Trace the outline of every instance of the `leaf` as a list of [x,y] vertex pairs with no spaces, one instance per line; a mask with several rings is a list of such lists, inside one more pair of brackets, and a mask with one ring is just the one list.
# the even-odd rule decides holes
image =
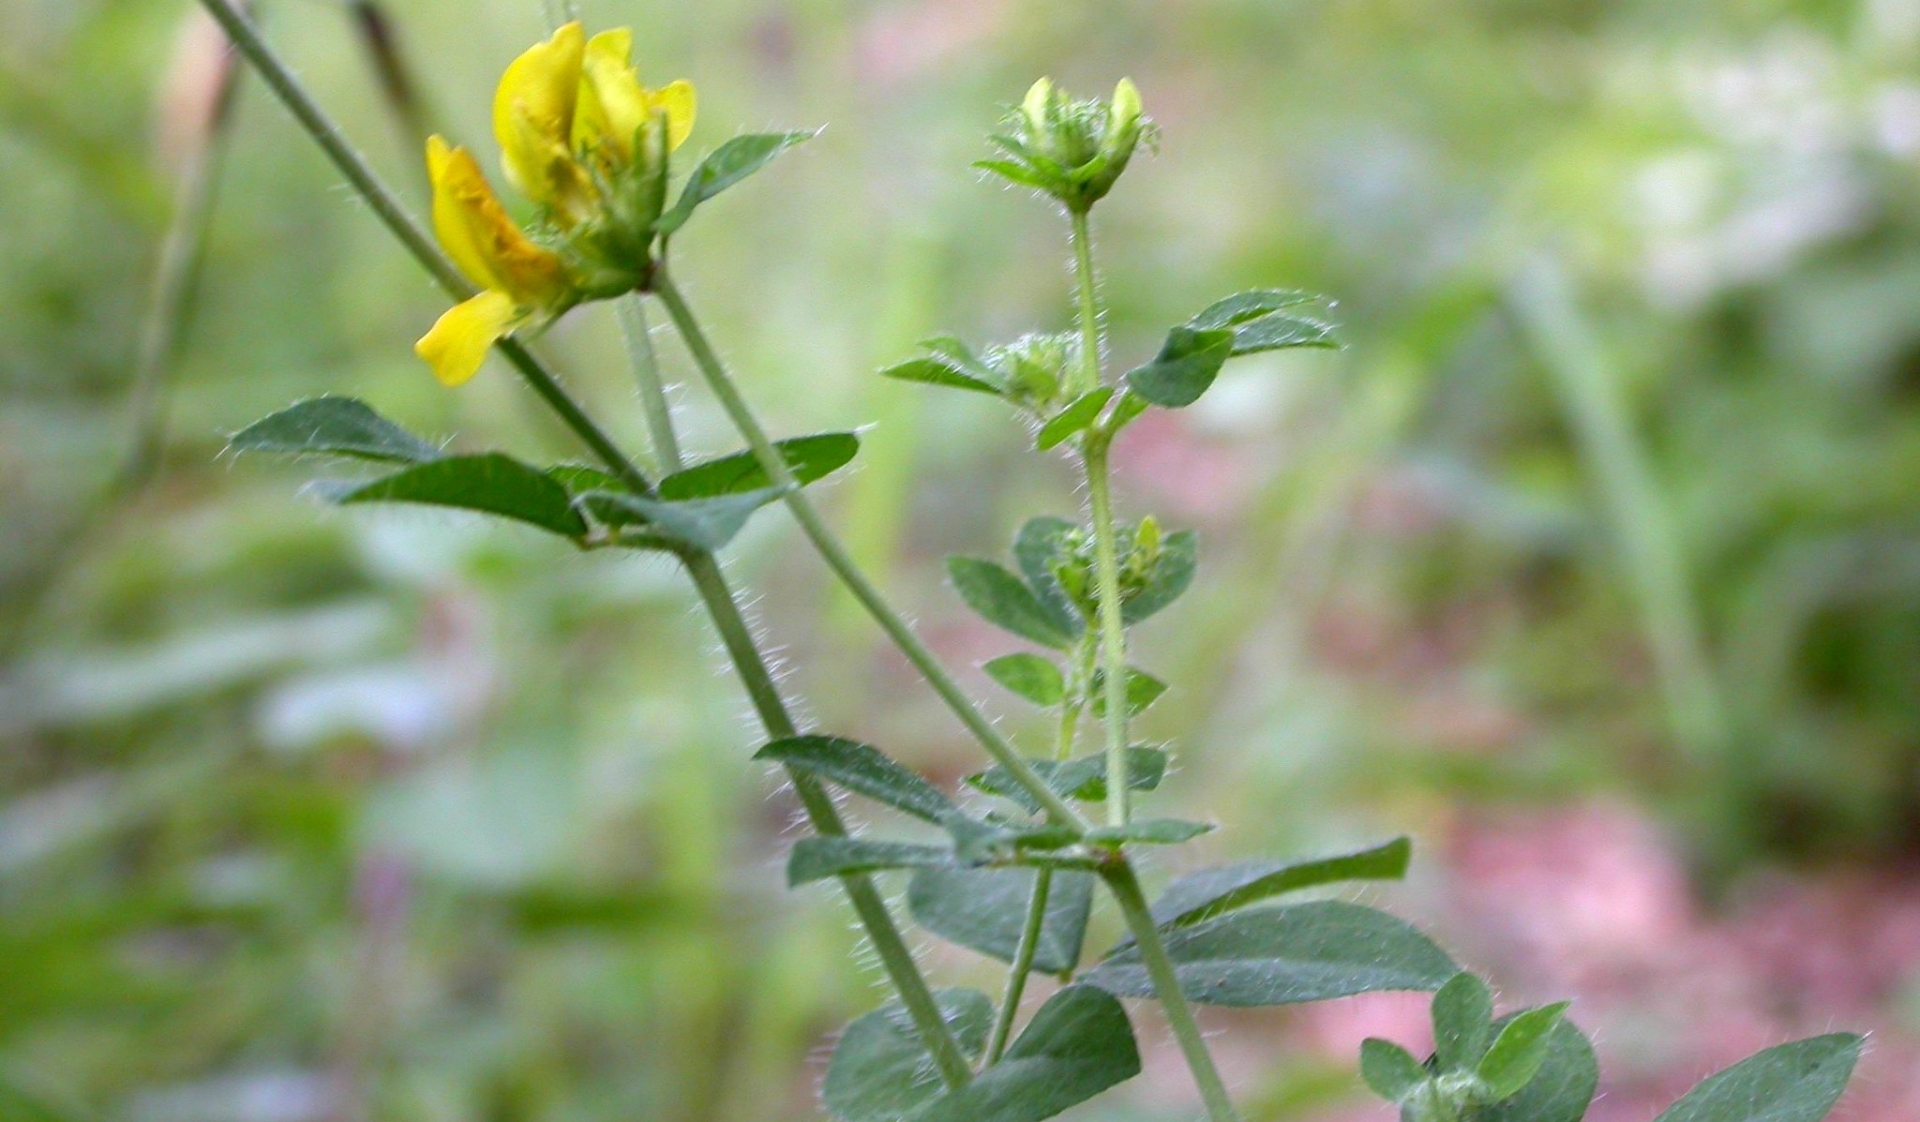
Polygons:
[[[941,938],[1005,962],[1014,960],[1038,871],[1019,868],[991,869],[926,869],[916,871],[909,882],[907,898],[908,911],[919,925]],[[1047,909],[1032,969],[1047,974],[1061,974],[1075,968],[1080,960],[1093,892],[1093,874],[1071,871],[1054,871],[1051,878]]]
[[231,436],[229,446],[236,451],[287,454],[322,454],[348,456],[385,462],[424,463],[442,458],[442,449],[379,415],[362,401],[348,397],[325,396],[300,402],[257,421]]
[[1035,446],[1038,451],[1051,449],[1094,423],[1115,391],[1112,386],[1104,386],[1086,393],[1064,407],[1041,427],[1036,437]]
[[1212,384],[1235,346],[1236,332],[1224,329],[1204,330],[1177,327],[1170,330],[1158,356],[1151,362],[1129,372],[1125,379],[1132,392],[1152,403],[1171,408],[1185,407],[1198,400]]
[[1002,379],[1000,373],[981,359],[960,338],[949,335],[939,335],[922,339],[918,345],[952,368],[975,379],[992,384],[998,385]]
[[999,627],[1043,646],[1059,649],[1070,647],[1077,636],[1060,628],[1055,617],[1013,573],[990,561],[963,557],[949,557],[947,564],[949,575],[960,597],[976,612]]
[[654,228],[663,236],[673,234],[690,218],[696,207],[764,167],[784,151],[817,135],[816,131],[796,131],[780,133],[744,135],[732,138],[708,155],[688,179],[673,207],[661,215]]
[[1140,1060],[1132,1030],[1123,1008],[1112,996],[1092,987],[1076,985],[1064,988],[1047,1001],[1002,1058],[967,1085],[936,1098],[913,1122],[1042,1122],[1140,1073]]
[[1436,1044],[1435,1052],[1440,1070],[1444,1072],[1473,1071],[1480,1063],[1492,1041],[1493,998],[1485,982],[1470,972],[1463,971],[1440,988],[1432,1001],[1431,1014]]
[[[1129,667],[1124,692],[1127,712],[1130,717],[1138,716],[1152,706],[1168,689],[1166,683],[1137,668]],[[1104,718],[1106,706],[1103,670],[1097,670],[1090,686],[1093,713],[1096,719]]]
[[986,673],[1004,688],[1042,708],[1057,706],[1064,701],[1065,683],[1060,670],[1047,658],[1028,652],[1022,652],[999,657],[988,661],[983,667]]
[[1362,1078],[1371,1090],[1391,1102],[1398,1103],[1427,1078],[1427,1072],[1418,1059],[1397,1044],[1378,1038],[1368,1038],[1362,1041],[1360,1053],[1360,1067]]
[[890,869],[951,867],[955,860],[952,851],[944,847],[873,841],[859,838],[835,836],[814,836],[797,841],[790,854],[787,869],[788,885],[794,887],[832,877]]
[[[905,1008],[898,1001],[854,1020],[841,1035],[822,1086],[822,1098],[829,1111],[844,1122],[902,1122],[943,1091],[942,1081]],[[945,989],[933,996],[963,1052],[976,1059],[982,1053],[995,1009],[989,997],[973,990]]]
[[[1167,933],[1166,944],[1186,996],[1205,1005],[1260,1006],[1315,1001],[1374,991],[1436,989],[1459,971],[1447,954],[1407,923],[1374,909],[1338,902],[1324,902],[1240,911]],[[1121,996],[1151,997],[1153,988],[1136,946],[1126,944],[1081,978]]]
[[1825,1118],[1844,1090],[1859,1055],[1862,1037],[1843,1033],[1805,1039],[1770,1048],[1705,1079],[1653,1122],[1817,1122]]
[[613,475],[601,469],[582,464],[562,464],[547,467],[546,474],[561,484],[574,498],[577,506],[581,495],[596,491],[631,492],[625,483]]
[[1301,347],[1334,348],[1339,346],[1331,325],[1311,319],[1276,314],[1269,315],[1238,327],[1234,330],[1231,351],[1233,357],[1281,349]]
[[1066,537],[1079,529],[1074,523],[1058,517],[1042,516],[1028,520],[1017,532],[1013,546],[1014,559],[1028,585],[1057,628],[1077,637],[1085,631],[1086,623],[1079,609],[1060,583],[1054,566],[1074,561]]
[[998,397],[1003,395],[1003,389],[998,385],[959,371],[937,359],[923,358],[910,360],[884,368],[879,372],[881,376],[898,380],[950,387],[984,393]]
[[973,167],[994,173],[1018,185],[1041,190],[1051,190],[1054,184],[1042,173],[1022,163],[1011,160],[983,160],[974,162]]
[[544,472],[500,453],[447,457],[424,462],[365,484],[346,484],[330,489],[329,499],[337,503],[404,502],[453,507],[524,522],[569,538],[582,538],[589,530],[563,485]]
[[[1592,1047],[1582,1032],[1568,1020],[1562,1018],[1547,1037],[1547,1056],[1539,1072],[1518,1095],[1496,1104],[1481,1107],[1477,1122],[1581,1122],[1595,1094],[1599,1077],[1597,1061]],[[1502,1029],[1512,1020],[1511,1016],[1494,1023],[1494,1029]]]
[[598,491],[586,493],[577,499],[584,510],[603,523],[614,527],[643,525],[704,552],[718,550],[733,539],[757,510],[782,496],[779,488],[765,488],[755,491],[674,502],[648,498],[623,491]]
[[1171,604],[1190,587],[1197,569],[1197,535],[1192,531],[1180,531],[1167,536],[1162,541],[1158,557],[1146,584],[1131,596],[1122,601],[1122,621],[1129,626],[1142,622]]
[[781,763],[938,825],[957,815],[957,808],[947,796],[918,775],[871,746],[838,737],[811,735],[779,739],[758,750],[754,759]]
[[[1105,801],[1106,795],[1106,758],[1103,752],[1062,763],[1048,760],[1029,760],[1029,765],[1049,787],[1064,797],[1093,802]],[[1167,752],[1136,746],[1126,750],[1129,790],[1155,790],[1163,779],[1168,763]],[[1040,805],[1002,768],[997,765],[964,780],[976,789],[1017,802],[1030,812],[1039,813]]]
[[1494,1101],[1506,1100],[1519,1093],[1539,1072],[1547,1057],[1551,1032],[1562,1018],[1569,1001],[1523,1011],[1509,1019],[1474,1069]]
[[1214,330],[1233,327],[1250,320],[1257,319],[1278,310],[1318,301],[1317,295],[1296,290],[1256,289],[1242,292],[1216,302],[1191,318],[1185,326],[1196,331]]
[[[745,493],[773,486],[753,452],[747,451],[708,461],[669,475],[659,481],[658,492],[662,500],[681,501]],[[821,479],[849,463],[859,451],[859,440],[855,434],[842,432],[811,435],[779,441],[775,444],[797,482],[804,486]]]
[[[1121,826],[1098,827],[1087,831],[1083,836],[1088,844],[1115,846],[1131,843],[1171,845],[1179,844],[1212,831],[1217,827],[1211,824],[1172,819],[1144,819],[1133,821]],[[1129,788],[1133,778],[1129,774]]]
[[1355,880],[1392,880],[1404,877],[1411,855],[1411,839],[1401,837],[1382,845],[1354,853],[1303,861],[1252,861],[1200,871],[1174,880],[1151,907],[1156,926],[1184,927],[1281,894],[1332,883]]

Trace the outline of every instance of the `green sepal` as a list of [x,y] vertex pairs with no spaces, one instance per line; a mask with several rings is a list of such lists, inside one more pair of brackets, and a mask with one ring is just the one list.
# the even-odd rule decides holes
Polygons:
[[[990,868],[968,869],[929,868],[916,871],[908,883],[907,908],[916,923],[934,935],[1004,962],[1014,961],[1038,871],[1021,868]],[[1061,869],[1051,874],[1047,908],[1031,969],[1044,974],[1062,974],[1075,968],[1081,957],[1093,893],[1092,874]]]
[[1036,450],[1049,450],[1092,425],[1115,392],[1112,386],[1103,386],[1080,396],[1065,406],[1039,429],[1035,441]]
[[697,207],[738,182],[760,170],[786,150],[818,135],[816,130],[765,134],[749,134],[732,138],[708,155],[689,177],[673,207],[661,215],[654,229],[662,236],[670,235],[684,225]]
[[1065,680],[1060,670],[1048,658],[1029,652],[1020,652],[995,658],[985,663],[982,668],[994,681],[1009,691],[1041,708],[1050,708],[1062,704],[1065,697]]
[[873,746],[839,737],[812,735],[780,739],[766,745],[755,754],[754,759],[779,763],[794,770],[807,773],[849,791],[871,798],[929,822],[942,825],[959,816],[954,802],[930,783]]
[[1126,382],[1132,392],[1154,404],[1170,408],[1190,406],[1206,392],[1233,351],[1237,333],[1226,329],[1197,331],[1186,327],[1177,327],[1170,330],[1160,352],[1154,360],[1127,373]]
[[[738,494],[766,488],[772,485],[767,472],[750,450],[696,464],[662,478],[658,485],[659,496],[664,500],[680,501]],[[855,433],[840,432],[811,435],[778,441],[775,445],[796,481],[803,486],[815,482],[836,471],[854,459],[859,449],[859,439]]]
[[[1241,910],[1166,932],[1165,945],[1186,996],[1203,1004],[1246,1007],[1317,1001],[1369,992],[1435,990],[1459,970],[1449,956],[1422,933],[1397,918],[1371,908],[1341,902],[1325,901],[1297,905]],[[1135,944],[1123,944],[1081,978],[1121,996],[1151,997],[1154,987]]]
[[950,557],[947,562],[948,572],[956,590],[967,605],[988,621],[1014,634],[1046,647],[1064,650],[1072,645],[1078,634],[1061,628],[1058,619],[1016,575],[994,562],[976,558]]
[[577,541],[585,536],[589,529],[564,486],[549,474],[501,453],[443,457],[416,464],[370,482],[326,484],[321,491],[331,501],[342,505],[376,502],[402,502],[457,508],[525,523]]
[[315,454],[351,457],[383,462],[424,463],[444,458],[441,448],[388,420],[358,399],[330,395],[302,401],[252,423],[229,438],[230,450],[294,455]]
[[[896,1001],[854,1020],[839,1037],[820,1093],[825,1106],[840,1122],[904,1122],[944,1091],[940,1076],[906,1009]],[[972,990],[948,989],[935,992],[935,1002],[962,1052],[976,1061],[984,1049],[994,1013],[994,1003],[985,995]]]

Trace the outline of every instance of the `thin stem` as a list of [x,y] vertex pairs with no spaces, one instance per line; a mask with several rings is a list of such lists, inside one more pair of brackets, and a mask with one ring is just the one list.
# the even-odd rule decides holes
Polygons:
[[1023,756],[988,721],[937,658],[866,577],[808,499],[733,382],[671,278],[663,268],[655,274],[653,291],[661,299],[708,385],[774,484],[783,490],[786,505],[825,562],[991,756],[1043,807],[1052,821],[1081,832],[1088,827],[1077,811],[1040,779]]
[[1102,876],[1123,913],[1175,1037],[1192,1072],[1206,1108],[1210,1122],[1239,1122],[1239,1117],[1185,997],[1131,865],[1123,859],[1102,870]]
[[636,294],[617,301],[617,310],[630,365],[635,375],[639,396],[658,468],[663,474],[680,470],[684,462],[652,341],[643,298]]
[[[203,4],[291,112],[409,252],[457,299],[470,295],[474,290],[352,147],[231,0],[202,0]],[[883,900],[866,877],[842,879],[851,901],[894,986],[948,1086],[964,1085],[972,1073]],[[791,735],[795,729],[735,600],[711,554],[692,550],[682,558],[770,736]],[[651,482],[570,397],[546,368],[517,341],[503,339],[497,346],[535,391],[613,472],[638,492],[652,494]],[[829,795],[815,780],[794,775],[794,785],[816,830],[824,834],[846,832]]]
[[1094,391],[1101,383],[1100,366],[1101,362],[1096,281],[1092,257],[1091,238],[1088,209],[1070,210],[1078,303],[1078,315],[1081,338],[1081,361],[1074,387],[1075,396]]
[[1025,919],[983,1062],[983,1067],[990,1067],[999,1062],[1003,1054],[1024,995],[1025,986],[1036,956],[1047,913],[1052,875],[1051,869],[1035,869],[1035,881],[1028,903]]
[[1095,544],[1096,585],[1103,680],[1104,726],[1108,784],[1108,817],[1111,825],[1125,825],[1130,819],[1130,790],[1125,749],[1128,737],[1126,640],[1122,615],[1115,523],[1113,518],[1108,457],[1109,437],[1096,430],[1082,442]]

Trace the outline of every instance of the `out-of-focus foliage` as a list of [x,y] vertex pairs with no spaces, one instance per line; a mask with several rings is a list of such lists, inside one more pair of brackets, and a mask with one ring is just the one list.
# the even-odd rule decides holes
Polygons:
[[[991,125],[1039,73],[1084,90],[1132,75],[1163,131],[1098,217],[1116,360],[1130,368],[1221,292],[1279,284],[1335,294],[1346,352],[1243,359],[1193,411],[1140,421],[1121,444],[1122,488],[1202,538],[1196,589],[1142,633],[1141,665],[1174,687],[1142,720],[1174,743],[1173,808],[1222,823],[1214,853],[1290,851],[1402,829],[1442,840],[1460,806],[1644,797],[1720,886],[1779,861],[1900,867],[1920,845],[1920,7],[1911,0],[1332,0],[1098,4],[1029,0],[894,0],[856,5],[588,0],[590,25],[635,24],[643,79],[688,75],[702,90],[698,152],[739,132],[829,126],[677,238],[681,273],[781,435],[870,424],[858,469],[824,493],[864,558],[956,662],[1003,654],[1002,637],[966,620],[936,558],[993,552],[1026,517],[1070,508],[1064,473],[1034,477],[995,404],[873,377],[937,330],[982,346],[1065,324],[1064,235],[1044,206],[971,172]],[[833,899],[781,890],[789,802],[747,758],[755,735],[674,570],[434,512],[336,512],[296,494],[310,467],[223,458],[224,435],[302,396],[350,394],[457,448],[508,446],[542,462],[577,454],[501,369],[448,393],[409,352],[444,303],[256,85],[243,83],[203,271],[172,379],[164,457],[147,487],[104,503],[128,444],[130,370],[179,150],[211,54],[181,36],[185,0],[7,0],[0,11],[0,1114],[66,1120],[554,1120],[808,1118],[818,1034],[873,1004]],[[730,549],[818,722],[956,779],[978,767],[962,738],[770,514]],[[389,5],[432,126],[488,153],[486,102],[501,65],[547,29],[537,0],[419,0]],[[379,166],[418,206],[426,186],[411,126],[384,107],[344,4],[263,3],[269,30]],[[1281,1055],[1282,1020],[1248,1021],[1234,1066],[1272,1120],[1357,1096],[1358,1079]],[[539,344],[635,447],[642,435],[611,316],[576,313]],[[679,398],[701,453],[733,451],[719,417],[691,390]],[[1132,1115],[1160,1118],[1185,1085],[1150,1068]],[[1651,1080],[1661,1057],[1602,1033],[1603,1060]],[[1920,1028],[1888,966],[1886,1024]],[[954,957],[951,972],[990,985],[990,967]]]

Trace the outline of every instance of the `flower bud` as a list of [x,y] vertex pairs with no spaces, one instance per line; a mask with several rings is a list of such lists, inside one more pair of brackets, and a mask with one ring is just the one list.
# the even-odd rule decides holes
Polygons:
[[1012,159],[980,165],[1019,184],[1041,189],[1073,210],[1083,212],[1111,190],[1150,125],[1144,117],[1139,92],[1130,80],[1121,79],[1110,102],[1071,98],[1046,78],[1033,83],[1018,110],[1010,115],[1011,134],[992,138]]

